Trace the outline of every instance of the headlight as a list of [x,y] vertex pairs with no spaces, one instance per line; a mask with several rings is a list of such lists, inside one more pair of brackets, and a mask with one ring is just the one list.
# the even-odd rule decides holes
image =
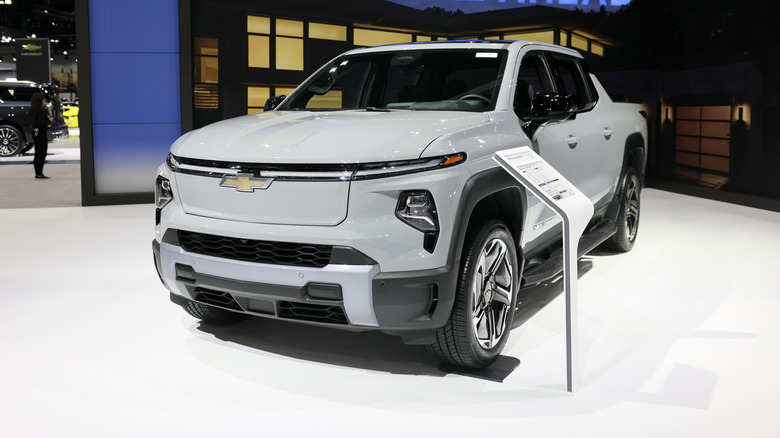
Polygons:
[[434,250],[438,236],[439,228],[438,219],[435,204],[432,195],[427,191],[409,191],[401,193],[396,209],[395,215],[402,221],[416,229],[424,233],[423,248],[431,254]]
[[156,180],[155,189],[155,204],[157,209],[161,209],[165,207],[173,198],[173,196],[170,181],[162,176],[158,176]]

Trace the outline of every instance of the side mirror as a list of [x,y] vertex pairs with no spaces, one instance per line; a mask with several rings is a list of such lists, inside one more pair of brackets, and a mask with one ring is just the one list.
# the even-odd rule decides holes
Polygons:
[[277,96],[269,98],[266,102],[264,106],[264,111],[271,111],[275,109],[286,97],[285,95],[280,95],[282,96]]
[[547,93],[539,92],[532,98],[531,109],[529,114],[523,118],[523,120],[541,123],[545,122],[565,120],[572,114],[571,96],[558,93]]

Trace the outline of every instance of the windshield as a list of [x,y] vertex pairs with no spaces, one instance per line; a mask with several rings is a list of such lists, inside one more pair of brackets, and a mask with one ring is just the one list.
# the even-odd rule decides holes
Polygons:
[[394,110],[486,111],[494,109],[507,54],[505,50],[411,50],[362,54],[340,57],[322,69],[294,92],[278,109],[283,110],[312,110],[321,111],[365,109],[370,110]]

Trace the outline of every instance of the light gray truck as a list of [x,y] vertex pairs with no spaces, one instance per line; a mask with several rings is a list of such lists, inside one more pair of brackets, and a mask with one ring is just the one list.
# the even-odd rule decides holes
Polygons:
[[551,279],[562,271],[560,219],[527,191],[493,161],[495,151],[529,145],[591,199],[595,212],[579,245],[580,256],[602,244],[620,252],[632,249],[639,224],[640,193],[647,154],[647,126],[641,105],[613,102],[576,50],[536,42],[472,41],[394,45],[348,51],[319,69],[289,96],[270,100],[265,112],[225,120],[185,134],[172,145],[167,162],[160,166],[156,182],[156,236],[153,247],[157,270],[172,299],[194,317],[213,323],[232,323],[253,315],[350,330],[375,330],[399,336],[408,344],[427,344],[442,361],[471,368],[483,368],[497,359],[509,336],[519,289]]

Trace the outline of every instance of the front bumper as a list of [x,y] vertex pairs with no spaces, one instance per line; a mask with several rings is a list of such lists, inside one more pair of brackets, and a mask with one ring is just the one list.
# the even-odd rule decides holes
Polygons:
[[429,343],[435,330],[446,323],[454,298],[456,272],[447,267],[422,271],[381,273],[379,264],[347,264],[352,263],[366,263],[365,259],[344,260],[321,267],[289,266],[241,261],[187,252],[167,233],[162,242],[152,241],[156,267],[162,281],[171,293],[171,299],[178,304],[191,300],[246,314],[325,325],[336,328],[364,330],[379,330],[404,337],[407,343]]
[[48,140],[51,141],[61,139],[65,139],[69,138],[69,130],[66,124],[62,123],[62,124],[53,125],[48,129],[47,134]]

